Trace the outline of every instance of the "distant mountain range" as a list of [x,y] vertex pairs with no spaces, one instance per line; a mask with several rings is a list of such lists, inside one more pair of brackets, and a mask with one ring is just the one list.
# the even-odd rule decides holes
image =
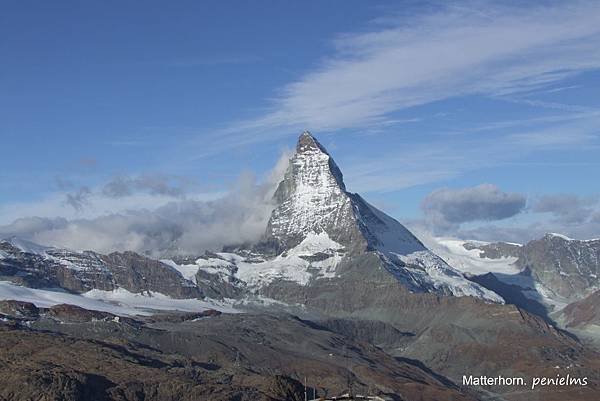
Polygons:
[[506,301],[551,320],[558,322],[561,326],[598,341],[600,337],[598,290],[600,289],[600,239],[580,240],[572,239],[560,234],[549,233],[539,239],[533,240],[524,245],[503,242],[489,243],[451,239],[438,239],[439,246],[435,249],[444,259],[472,280],[501,295]]

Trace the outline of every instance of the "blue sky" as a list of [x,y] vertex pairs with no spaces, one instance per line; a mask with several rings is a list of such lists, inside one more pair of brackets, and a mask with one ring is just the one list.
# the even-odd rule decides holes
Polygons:
[[[137,209],[151,209],[182,200],[210,201],[237,191],[250,174],[257,177],[252,185],[259,185],[302,130],[310,129],[330,151],[344,172],[348,189],[359,193],[400,220],[440,234],[525,239],[551,229],[579,237],[600,236],[599,188],[600,162],[600,5],[596,2],[458,2],[272,1],[250,2],[79,2],[7,1],[0,4],[0,134],[4,151],[0,163],[0,224],[9,225],[14,219],[34,216],[80,220]],[[447,208],[471,208],[458,200],[471,187],[490,214],[465,215],[450,222]],[[525,201],[501,219],[494,212],[517,194]],[[564,208],[582,209],[579,219],[566,221]],[[122,190],[116,196],[104,190],[117,182]]]

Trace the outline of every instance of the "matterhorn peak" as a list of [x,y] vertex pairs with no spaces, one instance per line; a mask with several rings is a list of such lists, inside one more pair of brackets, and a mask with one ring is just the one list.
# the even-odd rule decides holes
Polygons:
[[320,152],[328,154],[326,150],[310,132],[310,131],[305,130],[299,137],[296,148],[296,153],[313,152]]
[[352,208],[344,185],[342,173],[326,149],[306,130],[299,137],[295,153],[291,158],[286,172],[275,193],[274,198],[277,206],[273,212],[267,229],[266,238],[275,239],[285,250],[298,244],[310,233],[330,232],[337,227],[341,227],[344,220],[352,219]]
[[306,131],[299,136],[295,154],[291,157],[287,170],[274,195],[276,206],[269,221],[265,237],[271,243],[276,243],[278,250],[291,249],[300,243],[307,235],[325,233],[333,240],[349,249],[361,252],[368,250],[389,250],[404,254],[425,249],[422,243],[397,221],[370,205],[357,194],[349,193],[344,185],[342,173],[329,153],[310,132]]
[[324,247],[320,257],[330,252],[332,247],[347,255],[363,255],[369,253],[377,255],[382,266],[412,290],[421,291],[437,291],[459,295],[475,295],[499,301],[498,297],[466,279],[429,250],[407,229],[397,221],[371,205],[361,197],[346,190],[341,172],[331,156],[310,132],[306,131],[299,136],[295,154],[290,159],[287,170],[274,195],[275,207],[269,220],[262,245],[284,258],[289,254],[298,254],[309,248],[319,249]]
[[[306,131],[299,136],[295,154],[291,158],[287,170],[274,195],[276,206],[270,218],[265,236],[269,243],[277,243],[277,250],[288,250],[299,244],[307,235],[325,233],[333,240],[349,249],[360,251],[386,248],[393,241],[395,251],[409,252],[423,250],[424,246],[398,222],[371,206],[358,195],[349,193],[344,185],[342,173],[329,153],[310,132]],[[381,236],[382,230],[394,232]]]

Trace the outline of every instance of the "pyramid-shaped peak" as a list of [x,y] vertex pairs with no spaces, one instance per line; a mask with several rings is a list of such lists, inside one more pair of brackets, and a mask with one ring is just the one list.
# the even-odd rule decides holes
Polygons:
[[274,194],[275,207],[271,214],[263,239],[256,249],[262,252],[278,255],[277,263],[290,260],[280,265],[296,273],[304,269],[289,257],[309,262],[311,271],[322,269],[313,277],[334,277],[350,266],[353,273],[360,271],[354,267],[364,268],[377,267],[380,271],[385,270],[408,287],[410,291],[428,291],[461,296],[470,295],[501,302],[501,298],[475,283],[469,281],[426,248],[409,230],[396,220],[368,203],[361,196],[346,191],[341,171],[331,157],[309,131],[305,131],[299,137],[296,153],[291,157],[286,171]]
[[300,136],[296,148],[297,153],[311,152],[318,151],[327,154],[329,153],[326,150],[319,142],[310,132],[306,130]]

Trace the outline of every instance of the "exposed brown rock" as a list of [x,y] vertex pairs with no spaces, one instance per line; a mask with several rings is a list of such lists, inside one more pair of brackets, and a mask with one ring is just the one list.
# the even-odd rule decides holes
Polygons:
[[39,316],[39,309],[33,304],[28,302],[12,300],[4,300],[0,302],[0,313],[5,315],[17,318],[35,318]]
[[[231,315],[175,325],[164,323],[160,329],[143,329],[129,340],[125,332],[112,332],[112,336],[100,333],[104,341],[80,338],[98,334],[104,323],[56,325],[60,329],[80,333],[77,337],[25,330],[15,330],[0,326],[0,399],[15,400],[128,400],[160,401],[165,400],[303,400],[303,375],[322,394],[336,395],[345,389],[348,377],[352,377],[356,388],[364,390],[369,388],[394,400],[406,399],[425,400],[475,400],[472,396],[444,382],[417,366],[397,360],[374,348],[349,342],[339,335],[305,325],[297,319],[256,316]],[[345,347],[347,358],[341,352]]]
[[567,327],[580,327],[592,324],[600,326],[600,290],[598,290],[589,295],[585,298],[579,301],[570,304],[563,309],[562,313]]

